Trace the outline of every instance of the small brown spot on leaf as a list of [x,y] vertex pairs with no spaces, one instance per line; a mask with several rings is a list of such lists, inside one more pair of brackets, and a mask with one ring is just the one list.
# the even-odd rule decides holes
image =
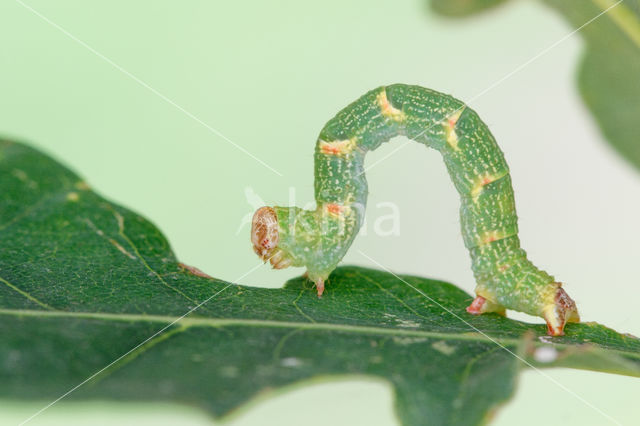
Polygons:
[[180,262],[178,265],[181,268],[189,272],[194,275],[201,277],[208,278],[213,278],[196,267],[190,266]]

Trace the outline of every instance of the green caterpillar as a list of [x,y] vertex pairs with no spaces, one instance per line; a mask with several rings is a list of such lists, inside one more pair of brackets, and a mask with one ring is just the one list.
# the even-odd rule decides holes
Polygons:
[[251,235],[254,250],[264,261],[269,260],[276,269],[294,266],[306,267],[309,279],[315,282],[318,296],[322,296],[325,281],[347,252],[363,222],[368,190],[363,168],[365,154],[395,136],[402,135],[433,148],[441,153],[451,178],[461,198],[461,225],[464,242],[470,253],[476,283],[476,297],[467,310],[471,314],[490,312],[504,313],[507,308],[544,318],[550,335],[562,335],[566,322],[579,322],[579,316],[574,302],[550,275],[534,266],[520,247],[514,198],[509,171],[503,154],[489,130],[474,111],[455,98],[423,87],[396,84],[372,90],[339,112],[321,131],[315,150],[315,210],[305,210],[295,207],[262,207],[254,213]]

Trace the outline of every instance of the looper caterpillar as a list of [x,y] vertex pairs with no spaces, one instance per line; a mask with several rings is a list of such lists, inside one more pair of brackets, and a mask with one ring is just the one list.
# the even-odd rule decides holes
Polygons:
[[509,170],[502,153],[490,131],[474,111],[455,98],[423,87],[397,84],[372,90],[342,110],[324,126],[317,141],[315,152],[315,210],[305,210],[295,207],[261,207],[253,216],[251,238],[255,252],[278,269],[294,266],[306,266],[309,278],[316,284],[318,296],[322,296],[325,281],[347,252],[362,224],[367,198],[367,185],[363,167],[365,154],[397,135],[402,135],[433,148],[441,153],[451,178],[461,198],[461,229],[464,242],[470,253],[476,283],[476,297],[467,310],[471,314],[490,312],[504,313],[508,308],[544,318],[550,335],[562,335],[566,322],[579,322],[579,316],[574,302],[550,275],[534,266],[520,247],[514,198]]

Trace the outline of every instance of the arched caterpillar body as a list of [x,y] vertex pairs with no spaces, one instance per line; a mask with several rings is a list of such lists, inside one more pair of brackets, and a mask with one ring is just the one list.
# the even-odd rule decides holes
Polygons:
[[476,297],[467,309],[468,313],[503,312],[507,308],[542,317],[547,321],[549,335],[562,335],[565,323],[580,321],[575,304],[553,277],[533,265],[520,245],[514,199],[509,170],[503,154],[489,130],[474,111],[455,98],[423,87],[398,84],[372,90],[342,110],[323,127],[317,142],[315,152],[315,210],[305,210],[295,207],[263,207],[256,212],[253,219],[251,237],[256,253],[279,269],[291,266],[303,266],[307,268],[308,277],[316,283],[318,297],[322,295],[325,281],[346,253],[362,224],[368,191],[363,166],[365,154],[397,135],[402,135],[433,148],[441,153],[451,178],[461,198],[460,216],[463,240],[471,255],[473,272],[477,282]]

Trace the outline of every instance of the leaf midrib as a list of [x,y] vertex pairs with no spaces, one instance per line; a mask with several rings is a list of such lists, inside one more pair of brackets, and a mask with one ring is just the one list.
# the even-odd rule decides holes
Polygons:
[[[472,331],[460,333],[445,333],[420,330],[354,325],[349,325],[321,322],[308,322],[261,320],[242,318],[224,318],[180,317],[165,315],[154,315],[115,313],[70,312],[57,310],[53,311],[36,310],[0,309],[0,315],[9,315],[19,317],[59,318],[80,319],[89,319],[109,321],[132,322],[155,322],[167,324],[175,323],[187,327],[220,327],[233,325],[262,327],[312,329],[332,331],[342,331],[366,334],[378,334],[417,337],[427,337],[452,340],[479,341],[492,342],[478,333]],[[518,344],[521,339],[505,338],[499,338],[500,342]]]
[[[313,323],[309,322],[262,320],[243,318],[201,318],[179,317],[163,315],[124,314],[79,312],[28,310],[0,309],[0,315],[8,315],[21,317],[88,319],[109,321],[132,322],[156,322],[166,324],[174,323],[184,328],[199,327],[213,327],[238,326],[284,328],[332,331],[412,337],[423,337],[442,340],[479,341],[490,343],[498,342],[502,345],[522,345],[522,339],[497,337],[492,337],[493,341],[476,332],[446,333],[420,330],[354,325],[348,325],[320,322]],[[607,350],[627,356],[632,356],[640,359],[640,354],[619,349],[607,348]],[[553,343],[555,347],[574,347],[571,343]],[[549,344],[532,341],[536,347]]]

